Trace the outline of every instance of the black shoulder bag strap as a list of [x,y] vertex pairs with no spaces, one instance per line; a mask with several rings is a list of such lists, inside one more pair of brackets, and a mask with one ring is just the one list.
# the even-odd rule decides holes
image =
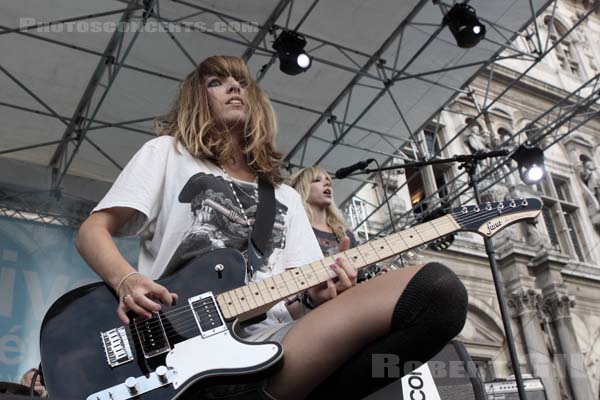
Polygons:
[[270,182],[265,177],[261,175],[258,181],[258,200],[257,211],[254,226],[248,240],[248,264],[250,278],[254,273],[254,271],[264,266],[268,261],[265,257],[267,244],[272,235],[276,212],[274,188]]

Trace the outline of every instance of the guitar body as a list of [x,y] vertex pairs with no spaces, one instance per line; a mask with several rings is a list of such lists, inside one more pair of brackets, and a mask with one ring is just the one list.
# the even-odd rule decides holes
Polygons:
[[148,319],[130,316],[132,320],[128,326],[122,327],[116,313],[118,301],[114,292],[102,283],[91,284],[67,293],[54,303],[42,322],[40,350],[46,386],[50,395],[61,399],[112,400],[140,399],[145,400],[163,400],[194,398],[201,385],[219,379],[219,383],[227,383],[222,377],[233,378],[229,382],[256,380],[258,374],[275,365],[282,358],[282,347],[276,342],[253,343],[245,342],[234,336],[235,323],[227,323],[237,318],[248,318],[263,313],[279,301],[334,278],[337,274],[328,267],[338,257],[343,257],[359,269],[461,230],[474,232],[489,237],[520,220],[536,218],[543,206],[539,199],[529,198],[465,206],[454,208],[450,214],[312,263],[245,285],[246,266],[243,256],[234,249],[219,249],[198,257],[170,276],[157,282],[179,295],[178,305],[166,307]]
[[[215,310],[219,308],[210,293],[215,295],[245,285],[245,264],[243,256],[234,249],[219,249],[195,259],[174,274],[157,282],[179,295],[178,305],[164,306],[158,315],[148,320],[130,315],[131,323],[124,328],[116,313],[118,301],[114,292],[103,283],[90,284],[65,294],[54,303],[46,314],[41,328],[40,347],[45,382],[49,395],[63,399],[86,399],[115,400],[131,398],[161,400],[187,397],[213,377],[234,376],[247,378],[276,364],[282,358],[282,348],[277,342],[245,343],[233,334],[233,324],[225,322]],[[121,347],[128,345],[131,354],[127,357]]]

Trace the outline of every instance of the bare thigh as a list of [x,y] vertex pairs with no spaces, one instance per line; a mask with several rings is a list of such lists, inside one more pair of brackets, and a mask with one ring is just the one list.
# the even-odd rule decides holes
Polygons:
[[295,399],[303,398],[309,393],[325,378],[343,363],[369,343],[387,334],[390,329],[392,312],[407,284],[422,266],[412,266],[384,274],[350,289],[322,305],[297,321],[283,340],[284,354],[284,365],[271,379],[267,391],[276,398]]

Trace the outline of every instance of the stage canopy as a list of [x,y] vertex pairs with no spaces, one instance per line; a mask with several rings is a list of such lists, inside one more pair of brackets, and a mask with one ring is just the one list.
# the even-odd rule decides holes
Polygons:
[[[152,119],[168,110],[182,78],[202,59],[215,54],[242,55],[272,100],[279,119],[279,144],[290,169],[317,164],[332,172],[357,161],[374,157],[382,163],[398,156],[398,149],[409,142],[419,152],[412,137],[438,112],[448,105],[479,72],[503,58],[527,60],[535,64],[537,58],[514,49],[512,43],[550,3],[546,0],[470,1],[481,21],[487,26],[487,37],[473,49],[460,49],[442,19],[453,3],[427,0],[383,0],[371,2],[342,0],[180,1],[152,0],[137,1],[23,0],[4,4],[0,19],[0,110],[0,158],[36,163],[52,173],[52,186],[60,188],[67,174],[111,183],[134,152],[153,136]],[[314,65],[305,73],[291,77],[280,72],[272,42],[285,27],[304,35]],[[336,182],[336,199],[344,202],[365,183],[357,178]]]

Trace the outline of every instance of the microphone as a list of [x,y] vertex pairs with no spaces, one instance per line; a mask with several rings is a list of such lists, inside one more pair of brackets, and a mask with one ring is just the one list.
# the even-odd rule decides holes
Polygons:
[[358,162],[350,166],[338,169],[335,173],[335,178],[339,179],[343,179],[350,175],[352,173],[359,170],[363,170],[367,168],[367,166],[372,162],[376,160],[372,158],[366,160]]

